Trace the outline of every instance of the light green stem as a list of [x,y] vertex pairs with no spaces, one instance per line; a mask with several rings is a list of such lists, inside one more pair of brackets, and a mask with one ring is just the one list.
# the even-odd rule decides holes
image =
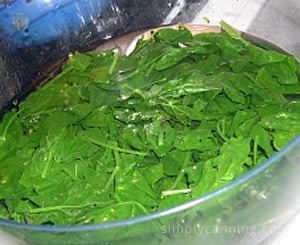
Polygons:
[[105,205],[111,203],[109,202],[92,202],[94,203],[89,203],[82,205],[64,205],[58,206],[44,207],[32,209],[29,212],[33,214],[38,213],[48,212],[55,211],[62,211],[66,209],[76,209],[85,207],[89,206],[98,205]]
[[253,164],[256,165],[257,161],[258,146],[258,142],[257,144],[258,138],[260,136],[256,136],[254,140],[253,151]]
[[111,65],[109,69],[109,74],[112,74],[114,71],[118,61],[119,57],[118,53],[116,51],[113,56],[113,60]]
[[180,189],[176,190],[172,190],[162,191],[162,193],[161,197],[164,198],[164,197],[173,195],[178,194],[186,194],[191,192],[191,189]]
[[10,126],[14,120],[23,109],[22,109],[17,112],[10,118],[3,131],[2,136],[0,136],[0,145],[6,141],[6,137],[8,130]]
[[89,141],[95,144],[109,149],[116,150],[120,152],[132,154],[136,155],[145,156],[149,153],[146,152],[143,152],[131,150],[122,148],[115,146],[110,145],[102,142],[101,141],[89,138]]
[[53,156],[53,151],[52,146],[50,150],[49,149],[49,154],[43,170],[41,178],[42,177],[44,180],[46,177],[46,175],[51,161]]
[[120,164],[120,159],[119,152],[117,150],[113,150],[114,155],[115,159],[116,166],[115,167],[105,187],[104,188],[105,192],[107,190],[113,181],[117,172],[118,172]]
[[225,30],[231,37],[231,38],[241,41],[245,46],[249,45],[249,42],[242,38],[240,34],[229,25],[225,22],[222,20],[221,22],[220,20],[220,25],[224,31]]
[[217,126],[216,128],[219,135],[225,142],[230,140],[225,136],[224,131],[221,127],[220,123],[218,121]]
[[185,167],[189,164],[191,157],[191,152],[187,152],[185,156],[185,158],[179,174],[178,174],[176,179],[174,183],[173,184],[170,189],[172,190],[175,189],[184,176],[185,175],[184,170]]
[[121,202],[113,204],[103,209],[110,209],[114,207],[125,205],[135,205],[141,208],[145,214],[149,213],[149,212],[141,203],[134,201],[124,201],[126,202]]

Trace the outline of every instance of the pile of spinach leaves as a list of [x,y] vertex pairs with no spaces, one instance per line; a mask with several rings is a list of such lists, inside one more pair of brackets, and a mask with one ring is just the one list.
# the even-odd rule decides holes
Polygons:
[[300,132],[300,103],[297,99],[300,93],[299,74],[299,65],[293,57],[276,51],[257,46],[245,40],[223,22],[224,32],[193,35],[182,25],[179,30],[165,29],[154,32],[151,39],[138,41],[136,49],[128,56],[120,56],[113,50],[102,52],[76,53],[70,56],[61,73],[48,83],[30,95],[13,110],[5,114],[0,125],[0,218],[29,223],[63,225],[97,223],[125,219],[165,209],[198,197],[227,184],[267,159],[279,150]]

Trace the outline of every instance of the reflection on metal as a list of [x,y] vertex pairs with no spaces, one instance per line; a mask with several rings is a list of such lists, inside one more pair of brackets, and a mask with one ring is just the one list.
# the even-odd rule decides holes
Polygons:
[[28,29],[29,20],[28,16],[24,13],[15,13],[12,18],[12,23],[14,27],[17,31],[26,31],[27,27]]
[[182,10],[184,7],[186,3],[185,4],[185,0],[177,0],[177,3],[176,1],[175,5],[168,15],[166,17],[162,24],[168,24],[172,23],[172,22],[178,15]]
[[78,50],[82,52],[92,50],[98,46],[106,43],[110,40],[125,34],[144,29],[159,26],[166,20],[176,23],[181,22],[189,22],[208,0],[169,0],[165,1],[157,0],[148,1],[134,0],[40,0],[5,1],[0,0],[0,92],[0,112],[9,105],[13,106],[14,99],[22,97],[33,88],[39,79],[45,79],[44,75],[49,71],[49,67],[54,67],[70,53]]

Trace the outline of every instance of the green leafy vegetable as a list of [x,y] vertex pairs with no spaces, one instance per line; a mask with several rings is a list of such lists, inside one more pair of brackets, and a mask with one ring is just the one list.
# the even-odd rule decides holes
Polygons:
[[245,40],[226,24],[221,22],[224,32],[193,35],[183,25],[177,30],[166,29],[154,32],[152,38],[146,41],[139,41],[135,50],[128,56],[120,56],[112,50],[103,52],[76,53],[71,56],[60,74],[18,105],[18,110],[12,110],[4,116],[0,125],[0,218],[29,223],[61,225],[82,224],[120,220],[150,213],[177,205],[219,188],[239,177],[271,156],[299,133],[300,109],[299,103],[300,85],[298,79],[299,65],[293,57],[256,46]]

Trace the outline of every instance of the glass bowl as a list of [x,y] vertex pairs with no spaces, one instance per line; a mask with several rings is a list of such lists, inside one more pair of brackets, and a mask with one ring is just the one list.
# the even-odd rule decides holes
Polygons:
[[298,193],[298,187],[300,183],[300,137],[299,135],[279,152],[262,164],[224,187],[181,205],[159,212],[131,219],[116,222],[76,226],[55,226],[22,224],[6,220],[0,220],[0,228],[5,231],[31,244],[129,244],[193,244],[257,244],[277,232],[287,222],[293,217],[300,207],[300,197]]
[[[294,216],[300,207],[300,197],[297,192],[300,181],[300,134],[280,151],[262,164],[225,186],[191,201],[162,211],[130,219],[107,223],[71,226],[60,226],[34,225],[5,220],[0,220],[0,229],[14,236],[31,244],[131,244],[238,244],[257,244],[275,233]],[[40,82],[45,82],[46,75],[57,71],[69,52],[76,50],[84,51],[111,46],[105,42],[109,38],[115,46],[121,39],[111,39],[122,34],[128,34],[127,39],[135,36],[143,29],[178,21],[178,13],[173,12],[174,18],[170,17],[177,5],[171,1],[164,7],[160,5],[160,11],[152,12],[151,21],[139,22],[145,14],[138,11],[147,8],[136,1],[92,1],[55,1],[47,0],[31,2],[25,1],[0,1],[0,78],[3,82],[0,102],[2,112],[4,112],[37,87]],[[48,22],[59,25],[46,18],[54,14],[50,12],[55,8],[56,13],[64,13],[64,18],[54,20],[63,22],[64,31],[47,34],[38,34],[38,29],[44,27],[39,21],[51,27]],[[192,7],[199,6],[199,1],[186,1],[187,6],[180,8],[180,20],[188,22]],[[82,7],[82,11],[91,11],[89,15],[81,15],[70,6],[68,2],[76,2],[78,8],[83,3],[95,4],[93,10],[98,8],[98,13],[94,17],[92,9]],[[285,52],[269,42],[242,32],[245,39],[261,45],[266,45],[281,51]],[[40,9],[40,15],[31,15],[34,9]],[[152,0],[151,9],[161,2]],[[81,22],[72,21],[80,16]],[[76,12],[78,17],[69,17]],[[97,29],[98,23],[102,23],[101,28]],[[7,19],[14,20],[9,25]],[[69,6],[64,9],[59,6]]]

